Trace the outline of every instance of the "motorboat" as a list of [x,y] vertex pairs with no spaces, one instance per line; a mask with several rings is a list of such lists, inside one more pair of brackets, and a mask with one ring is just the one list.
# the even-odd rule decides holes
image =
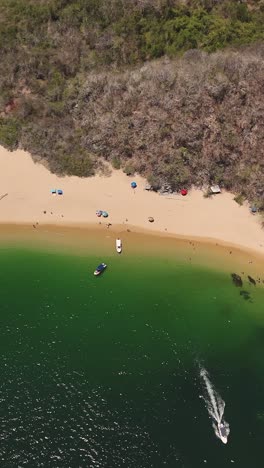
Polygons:
[[227,443],[227,439],[229,431],[228,432],[228,427],[226,427],[226,425],[221,422],[218,422],[217,426],[218,436],[223,443],[225,444]]
[[123,252],[122,251],[122,243],[121,239],[117,238],[119,239],[116,239],[116,251],[119,253]]
[[94,274],[95,276],[99,276],[107,267],[108,266],[104,263],[102,263],[95,269]]

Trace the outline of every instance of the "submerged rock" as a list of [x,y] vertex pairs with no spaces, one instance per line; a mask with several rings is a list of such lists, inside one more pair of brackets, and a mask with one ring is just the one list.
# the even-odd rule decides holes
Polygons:
[[235,273],[233,273],[231,274],[232,280],[235,286],[240,287],[244,286],[243,285],[243,282],[241,277],[237,274]]
[[248,275],[248,279],[250,283],[256,286],[256,282],[254,278]]
[[250,293],[244,290],[241,290],[240,292],[240,296],[241,296],[246,300],[252,299],[251,298]]

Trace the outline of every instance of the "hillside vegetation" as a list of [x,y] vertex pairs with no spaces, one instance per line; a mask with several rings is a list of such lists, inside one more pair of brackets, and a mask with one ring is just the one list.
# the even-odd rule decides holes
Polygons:
[[264,209],[264,166],[263,149],[264,127],[264,1],[246,2],[217,0],[0,0],[0,143],[10,149],[21,147],[48,161],[51,170],[60,174],[91,175],[107,161],[128,173],[141,172],[157,190],[166,183],[174,190],[194,184],[218,183],[255,203],[259,208]]

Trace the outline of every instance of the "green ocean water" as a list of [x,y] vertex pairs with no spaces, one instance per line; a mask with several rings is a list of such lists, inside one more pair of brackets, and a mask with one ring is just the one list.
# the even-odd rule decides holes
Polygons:
[[[175,468],[217,467],[261,468],[263,464],[264,418],[264,288],[245,282],[243,289],[250,293],[246,301],[240,294],[240,289],[233,285],[229,274],[204,267],[191,266],[176,258],[133,255],[110,255],[100,259],[99,250],[84,256],[19,247],[5,247],[0,248],[1,319],[0,336],[1,406],[0,421],[1,427],[0,466],[5,467],[159,468],[166,467]],[[216,436],[208,410],[213,405],[199,372],[206,369],[214,397],[220,405],[225,402],[224,418],[230,425],[228,444],[224,445]],[[100,261],[106,261],[108,268],[102,276],[94,278],[93,271]]]

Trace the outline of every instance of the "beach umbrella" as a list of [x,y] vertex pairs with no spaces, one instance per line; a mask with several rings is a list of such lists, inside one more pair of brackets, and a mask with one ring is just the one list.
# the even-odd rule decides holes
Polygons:
[[102,211],[101,210],[97,210],[96,213],[96,214],[99,218],[102,214]]
[[136,188],[137,186],[136,182],[133,181],[131,184],[132,189],[133,188]]
[[152,217],[148,217],[148,221],[152,223],[153,221],[154,223],[154,218]]
[[103,210],[102,215],[105,219],[106,218],[108,217],[108,212],[104,211]]
[[257,210],[256,206],[252,206],[250,209],[252,213],[256,213],[257,211]]
[[188,194],[188,190],[186,189],[182,189],[180,192],[182,196],[186,196]]

